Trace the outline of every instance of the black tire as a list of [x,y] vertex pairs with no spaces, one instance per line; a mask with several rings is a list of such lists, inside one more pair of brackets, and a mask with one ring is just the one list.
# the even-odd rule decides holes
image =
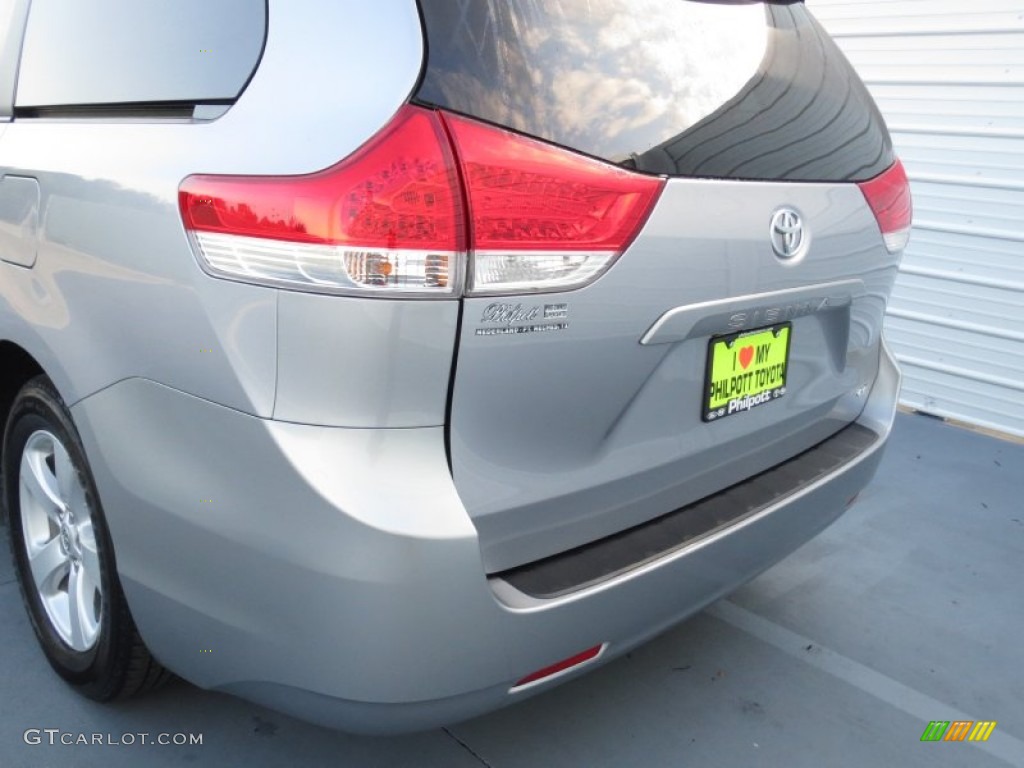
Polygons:
[[[171,676],[149,653],[139,635],[130,613],[117,576],[113,547],[94,481],[83,447],[68,410],[54,387],[44,375],[25,383],[13,403],[3,436],[3,504],[9,528],[9,540],[23,600],[34,631],[47,659],[55,671],[85,697],[100,701],[128,697],[161,685]],[[99,565],[98,632],[89,648],[80,652],[64,640],[47,612],[31,571],[21,511],[20,472],[22,457],[32,435],[42,430],[55,437],[66,452],[83,490],[95,537],[95,549]]]

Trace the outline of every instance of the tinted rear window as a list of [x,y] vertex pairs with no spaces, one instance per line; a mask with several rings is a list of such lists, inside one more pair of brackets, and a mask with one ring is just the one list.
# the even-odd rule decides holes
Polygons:
[[429,54],[417,100],[467,114],[642,171],[677,176],[810,181],[864,180],[878,174],[894,162],[891,143],[881,117],[869,94],[840,51],[801,3],[731,3],[672,0],[421,0]]

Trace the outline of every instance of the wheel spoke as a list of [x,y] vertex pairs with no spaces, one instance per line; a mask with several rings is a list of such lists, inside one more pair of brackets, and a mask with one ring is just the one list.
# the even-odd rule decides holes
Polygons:
[[86,500],[84,488],[75,476],[70,483],[68,495],[63,497],[69,510],[75,519],[88,519],[90,515]]
[[50,472],[42,453],[35,451],[26,451],[22,458],[22,465],[20,475],[23,489],[27,489],[29,493],[45,511],[47,516],[59,525],[60,513],[64,510],[65,504],[58,489],[56,477]]
[[41,595],[45,597],[52,596],[57,590],[58,585],[67,571],[68,565],[68,559],[61,547],[58,535],[39,547],[31,546],[29,553],[30,566],[35,583]]
[[60,500],[66,507],[72,498],[74,486],[78,485],[76,472],[67,451],[59,441],[53,443],[56,489]]
[[91,519],[78,525],[78,534],[82,557],[82,566],[95,586],[100,584],[100,568],[94,530]]
[[84,650],[90,647],[96,635],[98,627],[94,609],[94,600],[96,588],[96,584],[87,571],[81,567],[71,567],[68,589],[68,605],[70,624],[70,645],[77,650]]
[[91,646],[99,630],[99,622],[100,616],[97,608],[96,597],[99,590],[98,572],[91,572],[84,568],[80,568],[81,598],[79,604],[79,608],[82,618],[83,632],[87,646]]
[[67,604],[69,613],[70,637],[70,645],[76,649],[83,648],[84,642],[81,612],[79,608],[81,591],[83,587],[81,576],[81,569],[72,567],[70,573],[68,587],[68,600]]

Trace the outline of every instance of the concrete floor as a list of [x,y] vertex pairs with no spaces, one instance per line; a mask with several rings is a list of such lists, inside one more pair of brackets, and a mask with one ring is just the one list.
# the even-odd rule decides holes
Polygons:
[[[181,765],[322,766],[728,766],[1024,766],[1024,665],[1021,661],[1024,614],[1024,447],[956,428],[923,416],[901,415],[881,471],[856,507],[824,534],[730,597],[619,661],[528,702],[443,730],[402,738],[354,737],[311,726],[223,695],[204,692],[180,681],[130,704],[98,705],[77,697],[48,669],[26,621],[5,549],[0,559],[0,767]],[[28,746],[22,739],[26,728],[56,728],[75,733],[202,732],[203,746]],[[919,742],[929,720],[998,720],[994,734],[986,744]]]

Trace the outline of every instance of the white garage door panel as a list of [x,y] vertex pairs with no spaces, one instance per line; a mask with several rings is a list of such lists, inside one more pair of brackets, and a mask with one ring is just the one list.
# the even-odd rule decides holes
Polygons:
[[957,283],[928,276],[905,274],[894,292],[890,305],[890,314],[894,317],[932,317],[936,325],[969,328],[977,332],[982,331],[993,336],[1024,342],[1024,304],[1020,300],[1020,295],[1012,291],[988,286]]
[[808,5],[837,40],[874,95],[892,131],[894,144],[910,175],[915,204],[914,230],[889,307],[886,333],[905,371],[903,401],[915,408],[1024,436],[1024,0],[808,0]]
[[[982,68],[996,64],[1021,66],[1024,61],[1024,53],[1015,44],[1015,32],[1002,29],[982,33],[952,32],[943,34],[868,36],[849,36],[841,38],[843,51],[852,61],[870,66],[883,65],[954,65],[966,68],[973,73]],[[977,51],[985,51],[987,55],[981,60],[977,55]]]
[[954,225],[985,227],[1013,231],[1016,219],[1024,205],[1024,190],[995,189],[984,187],[918,182],[915,187],[914,205],[919,218],[939,221]]
[[992,66],[976,67],[969,72],[955,65],[919,65],[896,65],[890,68],[878,65],[859,65],[854,61],[855,66],[865,79],[872,79],[880,84],[889,83],[900,84],[915,83],[934,78],[953,85],[990,84],[998,86],[1003,85],[1021,85],[1021,77],[1018,71],[1006,71],[1018,69],[1004,66]]
[[[902,358],[931,361],[961,372],[968,377],[976,376],[982,379],[1005,384],[1009,388],[1024,393],[1024,362],[1016,352],[1021,341],[949,327],[944,327],[928,318],[924,321],[909,320],[892,315],[889,319],[890,333],[889,337],[896,354]],[[987,363],[983,366],[976,365],[980,357]]]
[[[901,270],[902,274],[928,275],[945,278],[960,284],[975,284],[999,286],[1015,291],[1024,297],[1024,261],[1020,254],[1020,243],[973,236],[915,229],[911,243],[905,254]],[[896,285],[902,282],[902,276]]]
[[950,80],[1012,81],[1024,79],[1024,49],[1020,49],[1016,34],[999,33],[982,35],[934,35],[911,37],[871,37],[851,38],[843,41],[843,51],[863,76],[874,79],[931,80],[948,73]]
[[938,94],[934,84],[887,84],[873,83],[871,89],[891,128],[922,126],[967,130],[1024,130],[1024,112],[1020,109],[1024,102],[1024,85],[1010,86],[945,85]]
[[1018,186],[1024,178],[1024,140],[990,137],[929,135],[903,133],[893,130],[893,138],[901,158],[918,172],[963,177],[967,180],[997,182]]
[[843,2],[828,0],[811,0],[808,4],[835,37],[840,38],[852,35],[875,35],[882,36],[935,33],[965,33],[994,30],[1024,30],[1024,15],[1017,0],[977,0],[968,4],[955,0],[847,0]]

